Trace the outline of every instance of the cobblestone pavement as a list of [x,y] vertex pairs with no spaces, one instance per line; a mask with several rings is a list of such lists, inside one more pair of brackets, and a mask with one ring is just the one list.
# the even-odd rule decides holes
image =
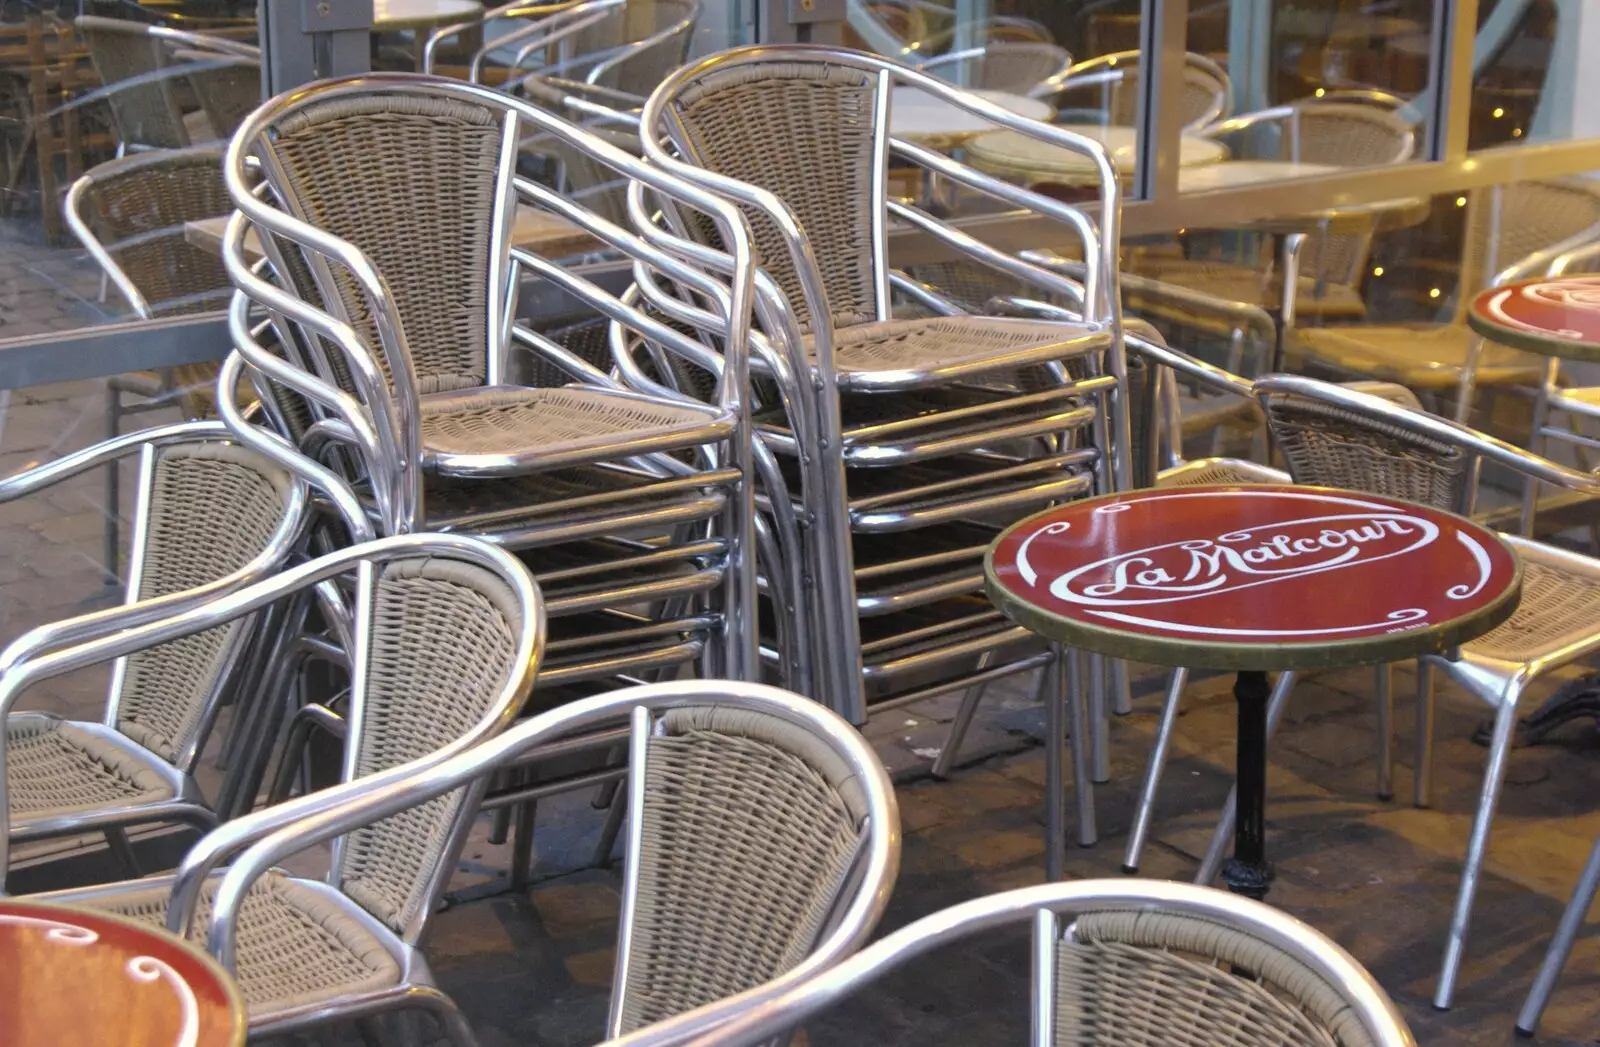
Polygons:
[[[1421,811],[1410,806],[1410,670],[1401,669],[1396,800],[1374,799],[1374,736],[1369,671],[1314,676],[1301,685],[1272,752],[1269,840],[1278,875],[1270,901],[1330,934],[1367,966],[1400,1004],[1423,1044],[1499,1045],[1508,1041],[1511,1023],[1599,824],[1600,737],[1591,726],[1573,726],[1551,744],[1515,752],[1492,839],[1456,1009],[1441,1015],[1428,1005],[1485,755],[1469,738],[1481,714],[1460,691],[1442,686],[1435,808]],[[585,868],[601,819],[584,794],[543,802],[535,842],[535,887],[517,894],[491,892],[510,859],[476,832],[454,886],[459,898],[436,921],[427,952],[437,974],[466,1010],[486,1046],[595,1044],[603,1030],[615,934],[618,870]],[[926,771],[953,710],[954,698],[878,716],[868,732],[896,775],[906,836],[903,867],[886,926],[893,927],[960,900],[1040,880],[1043,759],[1037,743],[1041,718],[1024,682],[991,692],[968,744],[969,763],[946,782],[931,781]],[[993,935],[907,968],[807,1030],[815,1046],[1026,1043],[1028,958],[1021,935]],[[0,507],[0,641],[9,641],[28,627],[105,604],[116,590],[102,584],[103,472]],[[1191,686],[1144,865],[1147,876],[1190,877],[1230,782],[1234,712],[1224,678]],[[95,442],[102,423],[96,382],[34,389],[0,399],[0,473]],[[1117,876],[1134,794],[1155,727],[1158,677],[1146,674],[1135,713],[1111,723],[1113,779],[1096,791],[1102,838],[1097,847],[1068,852],[1073,877]],[[1600,1037],[1600,934],[1581,938],[1540,1033],[1544,1044],[1587,1044]],[[21,706],[95,718],[104,700],[104,672],[93,671],[46,682],[23,696]],[[135,470],[125,465],[123,512],[127,512]]]

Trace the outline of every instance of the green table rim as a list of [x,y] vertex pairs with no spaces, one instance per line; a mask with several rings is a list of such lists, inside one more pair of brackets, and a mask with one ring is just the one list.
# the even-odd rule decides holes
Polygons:
[[[1567,339],[1503,326],[1481,315],[1472,307],[1479,296],[1474,295],[1466,311],[1466,320],[1469,327],[1478,334],[1503,345],[1549,357],[1564,357],[1587,362],[1600,362],[1600,343]],[[1501,290],[1515,285],[1509,284],[1491,290]],[[1541,279],[1531,282],[1546,282]]]
[[[1234,671],[1291,671],[1353,667],[1407,660],[1425,654],[1443,652],[1484,634],[1511,617],[1520,601],[1523,577],[1522,561],[1497,533],[1472,524],[1499,543],[1511,554],[1516,569],[1512,581],[1496,600],[1468,614],[1440,624],[1348,640],[1242,644],[1211,640],[1185,639],[1125,631],[1066,618],[1036,606],[1010,592],[994,575],[993,554],[1008,535],[1064,507],[1054,507],[1034,514],[1007,527],[990,544],[984,555],[985,592],[993,605],[1014,622],[1047,639],[1090,652],[1159,665]],[[1100,496],[1069,504],[1075,509],[1139,493],[1135,491]],[[1311,485],[1293,485],[1300,491],[1346,494],[1350,491]],[[1465,523],[1472,523],[1456,514],[1420,506]],[[1209,485],[1184,490],[1225,489],[1233,485]],[[1402,500],[1373,495],[1402,504]]]

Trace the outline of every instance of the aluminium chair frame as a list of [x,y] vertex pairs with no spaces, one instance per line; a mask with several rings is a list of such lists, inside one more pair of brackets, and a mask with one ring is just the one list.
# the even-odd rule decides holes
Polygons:
[[[1111,91],[1124,84],[1130,69],[1136,70],[1142,53],[1135,50],[1097,56],[1072,65],[1054,84],[1056,93],[1098,85],[1102,86],[1103,109],[1109,122]],[[1208,83],[1216,88],[1212,104],[1202,113],[1184,125],[1184,132],[1197,132],[1231,114],[1233,103],[1231,80],[1222,66],[1206,56],[1195,52],[1185,52],[1184,73],[1186,83]]]
[[[358,745],[346,745],[343,768],[346,784],[257,811],[223,824],[196,844],[176,873],[166,876],[57,893],[51,897],[67,903],[109,901],[129,887],[172,886],[167,923],[179,935],[192,923],[215,860],[196,875],[185,874],[197,866],[197,857],[233,848],[257,835],[285,825],[293,832],[295,819],[349,793],[351,784],[365,787],[393,780],[405,772],[470,753],[511,724],[531,688],[543,653],[545,619],[541,594],[526,567],[508,553],[474,537],[441,534],[412,534],[378,539],[339,550],[170,617],[25,663],[19,673],[28,683],[205,630],[254,613],[293,594],[330,584],[353,568],[358,578],[349,737],[359,738],[365,718],[367,674],[360,669],[371,656],[372,598],[379,564],[397,560],[439,556],[481,567],[508,585],[522,612],[506,682],[472,729],[433,753],[351,782],[358,769]],[[296,1006],[252,1024],[252,1033],[284,1033],[338,1018],[354,1018],[407,1007],[424,1007],[438,1019],[453,1042],[464,1047],[476,1042],[452,1001],[438,989],[416,945],[463,847],[486,779],[470,783],[448,830],[442,855],[421,886],[423,901],[398,933],[354,902],[340,907],[342,915],[355,920],[387,950],[401,972],[397,985],[349,1001],[323,1001]],[[344,851],[342,839],[333,843],[330,878],[324,890],[338,891]],[[17,687],[0,678],[0,708]],[[231,947],[224,965],[235,966]]]
[[[1400,1012],[1374,978],[1340,946],[1308,925],[1266,904],[1214,889],[1156,880],[1107,879],[1074,881],[1021,888],[970,900],[924,917],[884,937],[828,969],[779,994],[769,994],[722,1024],[703,1021],[688,1047],[751,1047],[771,1041],[914,959],[942,947],[965,941],[975,933],[1031,922],[1033,962],[1030,1047],[1056,1047],[1056,944],[1071,935],[1074,918],[1102,912],[1169,914],[1241,931],[1291,958],[1337,992],[1376,1047],[1416,1047]],[[649,1027],[607,1043],[605,1047],[657,1047],[681,1041],[660,1037]]]
[[[853,727],[807,699],[766,685],[720,680],[687,680],[637,686],[581,699],[534,717],[489,740],[461,742],[428,756],[251,814],[220,827],[191,850],[172,879],[173,891],[168,911],[168,930],[185,938],[194,934],[202,888],[209,878],[221,875],[209,923],[204,928],[207,949],[226,967],[234,963],[237,943],[236,912],[254,882],[281,860],[308,847],[464,786],[480,791],[493,770],[526,757],[555,742],[628,719],[634,743],[630,755],[630,851],[638,853],[644,798],[644,765],[654,714],[674,709],[713,706],[753,709],[784,720],[819,737],[854,770],[864,791],[867,811],[861,830],[863,836],[834,900],[834,913],[806,958],[774,981],[648,1027],[651,1043],[677,1043],[705,1025],[738,1013],[831,966],[863,945],[885,910],[899,862],[900,834],[894,791],[880,760]],[[638,891],[637,866],[631,862],[625,880],[617,965],[618,985],[627,974],[631,922]],[[410,962],[421,962],[417,949],[429,907],[424,906],[416,923],[399,938]],[[440,891],[465,836],[462,832],[440,860]],[[621,998],[613,997],[607,1029],[620,1027]]]
[[[891,275],[887,262],[887,229],[892,215],[986,265],[1056,290],[1081,304],[1083,318],[1110,334],[1103,370],[1114,383],[1106,392],[1110,432],[1105,483],[1114,489],[1126,488],[1130,474],[1122,449],[1127,445],[1126,376],[1116,262],[1120,189],[1107,151],[1094,140],[1022,117],[897,62],[861,52],[812,45],[756,46],[728,50],[677,71],[650,96],[641,116],[643,146],[651,163],[761,213],[778,228],[793,264],[808,316],[832,317],[809,238],[788,206],[770,191],[708,169],[676,154],[660,136],[678,126],[670,109],[678,93],[706,73],[789,58],[853,68],[874,78],[871,228],[876,320],[890,319],[890,286],[904,289],[909,282]],[[790,302],[765,271],[756,277],[756,311],[775,354],[757,353],[754,369],[775,378],[797,441],[805,489],[817,493],[807,554],[823,613],[817,640],[829,654],[818,663],[829,675],[816,681],[829,706],[856,723],[866,718],[862,665],[836,653],[862,649],[854,599],[854,575],[840,403],[842,382],[835,366],[833,322],[815,322],[808,353]],[[1100,178],[1100,227],[1077,209],[973,170],[931,150],[889,136],[892,86],[907,84],[957,108],[1089,157]],[[965,186],[1055,219],[1075,231],[1091,264],[1081,284],[991,248],[914,207],[888,200],[886,171],[891,153]],[[716,270],[710,251],[691,237],[688,224],[670,209],[665,214],[672,231],[661,228],[630,193],[630,213],[639,232],[673,252]],[[989,362],[921,372],[889,371],[860,391],[881,391],[952,380],[996,366]],[[651,303],[671,315],[678,306],[669,295],[652,295],[651,283],[639,284]],[[946,300],[940,310],[954,315],[963,311]]]

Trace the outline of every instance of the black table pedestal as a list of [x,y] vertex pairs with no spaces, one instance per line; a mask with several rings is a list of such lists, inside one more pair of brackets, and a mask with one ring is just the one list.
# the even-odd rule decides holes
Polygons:
[[1234,856],[1222,869],[1222,878],[1232,892],[1259,900],[1266,896],[1272,868],[1265,858],[1265,824],[1267,706],[1271,688],[1265,672],[1247,671],[1237,674],[1234,693],[1237,704],[1236,807]]

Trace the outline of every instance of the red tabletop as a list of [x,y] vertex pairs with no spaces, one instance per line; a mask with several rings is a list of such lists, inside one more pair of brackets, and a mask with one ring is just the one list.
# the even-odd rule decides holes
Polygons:
[[1486,632],[1513,612],[1520,590],[1520,566],[1513,552],[1492,533],[1455,515],[1394,500],[1325,488],[1260,485],[1144,490],[1075,503],[1035,515],[1007,530],[990,549],[985,563],[989,595],[1007,615],[1044,636],[1087,650],[1164,664],[1239,670],[1309,669],[1394,661],[1448,648]]
[[246,1041],[244,1006],[228,974],[205,954],[155,927],[83,909],[7,899],[0,901],[0,1043],[10,1047],[237,1047]]
[[1600,362],[1600,275],[1527,279],[1482,291],[1471,300],[1466,317],[1473,330],[1498,342],[1542,354]]

